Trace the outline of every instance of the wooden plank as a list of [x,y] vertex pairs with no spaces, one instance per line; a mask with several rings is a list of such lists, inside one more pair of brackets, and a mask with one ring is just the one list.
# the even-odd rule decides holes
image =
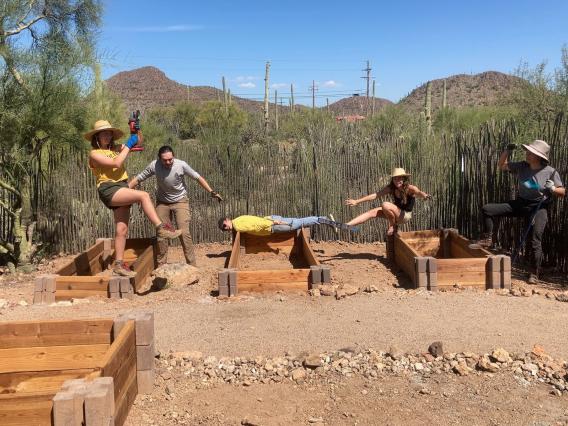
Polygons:
[[87,344],[110,344],[111,334],[113,324],[113,320],[105,319],[95,319],[93,320],[68,320],[24,321],[0,323],[0,349],[41,346],[57,346]]
[[56,274],[69,276],[74,275],[85,274],[90,275],[90,265],[92,261],[102,256],[104,249],[104,242],[100,241],[92,246],[88,249],[77,256],[72,260],[57,271]]
[[21,348],[0,349],[0,373],[24,372],[54,370],[73,369],[94,368],[109,348],[109,344],[97,344],[95,345],[56,346]]
[[438,269],[437,278],[438,282],[438,286],[451,286],[455,284],[463,286],[477,286],[485,288],[486,284],[486,271],[452,272],[440,272]]
[[307,286],[310,273],[310,269],[292,269],[288,270],[273,270],[251,271],[237,271],[239,292],[242,286],[240,285],[266,283],[276,283],[305,282]]
[[315,256],[314,252],[309,243],[309,238],[305,228],[302,228],[299,233],[298,238],[301,243],[302,251],[304,258],[307,262],[309,266],[319,266],[320,263]]
[[473,243],[463,235],[450,234],[451,248],[451,253],[452,257],[456,258],[465,257],[482,257],[491,256],[492,253],[480,247],[478,248],[472,248],[469,246]]
[[136,368],[130,370],[125,386],[125,392],[121,394],[119,400],[115,399],[115,425],[120,426],[124,424],[131,408],[134,403],[136,396],[138,392]]
[[47,392],[38,393],[31,394],[25,394],[21,395],[17,394],[0,395],[0,425],[5,426],[28,426],[32,425],[36,426],[51,426],[51,414],[53,406],[52,399],[55,393]]
[[245,247],[245,253],[251,253],[270,252],[280,250],[289,253],[292,249],[294,245],[296,236],[296,232],[277,233],[266,236],[258,236],[250,234],[242,234],[242,240]]
[[238,269],[240,261],[240,254],[241,238],[241,234],[240,232],[236,232],[234,236],[232,248],[231,253],[227,267],[230,268]]
[[133,281],[134,291],[137,292],[143,285],[148,277],[155,268],[154,246],[148,246],[140,256],[136,262],[131,268],[137,273]]
[[128,394],[132,385],[136,386],[137,369],[136,356],[136,346],[132,344],[132,350],[127,355],[127,359],[122,359],[120,367],[115,373],[113,377],[114,386],[115,412],[121,410],[121,404],[128,404]]
[[452,258],[450,259],[437,259],[437,263],[438,273],[449,273],[472,272],[486,272],[486,266],[488,262],[488,258]]
[[56,291],[61,290],[89,290],[108,291],[108,287],[109,283],[111,277],[107,276],[83,277],[79,276],[63,277],[56,277]]
[[91,373],[95,370],[92,369],[80,369],[76,370],[60,370],[33,372],[6,373],[0,374],[0,394],[13,393],[25,393],[41,391],[57,393],[63,383],[67,380],[87,377]]
[[100,291],[102,290],[57,290],[55,294],[55,300],[58,301],[83,298],[96,297],[108,298],[108,290]]
[[277,291],[296,292],[306,292],[308,289],[308,285],[307,281],[294,281],[290,282],[264,282],[241,284],[239,281],[239,292],[273,292]]
[[135,336],[135,324],[134,320],[129,320],[121,330],[119,334],[111,345],[109,349],[102,359],[100,359],[98,365],[102,370],[102,376],[110,376],[114,377],[120,367],[121,363],[127,356],[133,345],[134,347],[134,352],[136,343]]
[[398,234],[394,236],[394,242],[395,260],[397,265],[409,276],[414,284],[416,280],[415,273],[414,258],[419,256],[403,239],[402,240]]
[[429,256],[436,257],[440,248],[440,239],[436,237],[430,238],[422,238],[404,239],[404,242],[408,245],[417,253],[421,256]]
[[427,238],[435,238],[433,237],[439,238],[440,231],[438,230],[421,230],[419,231],[414,231],[398,232],[397,234],[400,238],[404,240],[408,239]]

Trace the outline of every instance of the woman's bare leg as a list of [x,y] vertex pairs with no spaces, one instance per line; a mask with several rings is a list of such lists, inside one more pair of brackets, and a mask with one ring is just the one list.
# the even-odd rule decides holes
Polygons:
[[128,227],[130,212],[130,206],[125,206],[114,209],[115,233],[115,260],[123,260],[124,253],[127,235],[128,231]]
[[123,207],[121,206],[129,206],[135,203],[140,203],[144,212],[150,221],[156,226],[160,225],[162,222],[157,214],[151,199],[148,193],[143,191],[125,188],[120,188],[113,196],[110,204],[113,206]]
[[356,217],[350,221],[346,223],[348,225],[355,226],[377,217],[384,217],[384,213],[382,207],[378,207],[378,208],[373,209],[366,212]]
[[388,202],[383,202],[381,206],[384,215],[387,219],[389,223],[389,227],[387,231],[387,235],[393,235],[397,221],[400,214],[400,210],[397,206],[392,203]]

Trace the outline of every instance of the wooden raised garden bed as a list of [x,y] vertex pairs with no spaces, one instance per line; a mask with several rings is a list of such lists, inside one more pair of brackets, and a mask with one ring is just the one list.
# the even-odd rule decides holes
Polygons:
[[96,243],[84,252],[81,253],[60,269],[53,275],[44,275],[36,278],[34,297],[34,304],[43,303],[52,303],[57,301],[94,296],[117,298],[130,298],[139,291],[150,274],[157,266],[157,240],[153,238],[143,238],[139,239],[127,239],[124,260],[130,264],[136,273],[136,277],[130,278],[112,276],[107,269],[114,260],[114,239],[98,239]]
[[476,245],[453,229],[441,229],[424,231],[400,232],[387,239],[387,256],[392,260],[411,278],[414,288],[426,288],[430,290],[457,285],[461,287],[473,287],[489,289],[511,288],[511,262],[509,256],[496,255]]
[[[330,268],[319,263],[310,245],[309,230],[304,228],[295,232],[272,234],[268,236],[258,236],[236,232],[233,237],[232,251],[224,269],[219,272],[219,296],[233,296],[240,292],[287,291],[305,292],[309,289],[315,288],[321,283],[330,283]],[[246,258],[260,253],[271,253],[289,259],[290,265],[285,269],[278,269],[263,267],[262,260],[258,261]],[[244,263],[248,263],[245,270]]]
[[151,393],[153,385],[154,332],[153,314],[149,313],[126,314],[116,319],[28,321],[0,323],[0,425],[86,425],[123,425],[137,393]]

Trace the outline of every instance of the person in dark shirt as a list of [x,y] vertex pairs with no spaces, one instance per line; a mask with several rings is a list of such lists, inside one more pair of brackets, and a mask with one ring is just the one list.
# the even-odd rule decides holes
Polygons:
[[366,201],[371,201],[387,195],[391,195],[394,202],[385,201],[378,207],[370,210],[358,216],[345,224],[352,226],[358,225],[367,221],[373,218],[382,217],[388,220],[389,226],[387,231],[387,235],[392,235],[396,231],[397,225],[406,223],[410,221],[412,217],[412,212],[415,202],[415,197],[426,199],[432,196],[422,191],[417,187],[409,183],[410,174],[406,173],[403,168],[395,168],[392,173],[390,183],[378,192],[370,194],[359,199],[348,199],[345,203],[349,206],[355,206]]
[[508,157],[515,145],[510,145],[501,155],[498,161],[498,168],[503,171],[508,171],[517,175],[518,183],[518,198],[502,203],[490,203],[483,206],[482,211],[484,220],[485,232],[479,244],[488,248],[493,245],[494,225],[495,219],[502,217],[520,217],[529,218],[533,221],[532,230],[532,246],[534,257],[534,270],[529,273],[528,282],[535,284],[538,280],[542,259],[542,238],[548,218],[547,211],[554,197],[565,197],[565,189],[557,171],[548,164],[550,147],[545,141],[535,140],[530,145],[521,145],[526,152],[525,161],[517,162],[508,162]]

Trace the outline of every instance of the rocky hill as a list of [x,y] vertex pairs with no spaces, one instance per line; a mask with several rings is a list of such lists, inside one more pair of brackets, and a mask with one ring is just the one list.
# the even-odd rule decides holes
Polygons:
[[[223,95],[222,91],[216,88],[208,86],[186,86],[169,79],[162,70],[149,66],[129,71],[121,72],[106,80],[107,87],[122,99],[129,110],[134,110],[138,109],[142,111],[158,106],[166,106],[173,105],[181,101],[189,101],[198,104],[213,100],[222,99]],[[258,112],[262,107],[262,103],[232,96],[232,100],[243,109],[250,112]]]
[[[367,116],[368,99],[364,96],[353,96],[341,99],[329,105],[329,109],[335,114],[339,116],[358,115]],[[375,112],[379,111],[387,105],[392,105],[393,103],[387,99],[375,98]],[[372,97],[368,100],[372,101]]]
[[[443,86],[443,82],[446,81],[446,89],[447,105],[450,107],[455,107],[488,106],[502,103],[520,84],[522,80],[515,76],[493,71],[489,71],[473,75],[460,74],[443,79],[431,80],[432,106],[434,112],[442,106]],[[418,111],[424,108],[426,93],[426,84],[423,84],[414,90],[398,103],[413,111]]]

